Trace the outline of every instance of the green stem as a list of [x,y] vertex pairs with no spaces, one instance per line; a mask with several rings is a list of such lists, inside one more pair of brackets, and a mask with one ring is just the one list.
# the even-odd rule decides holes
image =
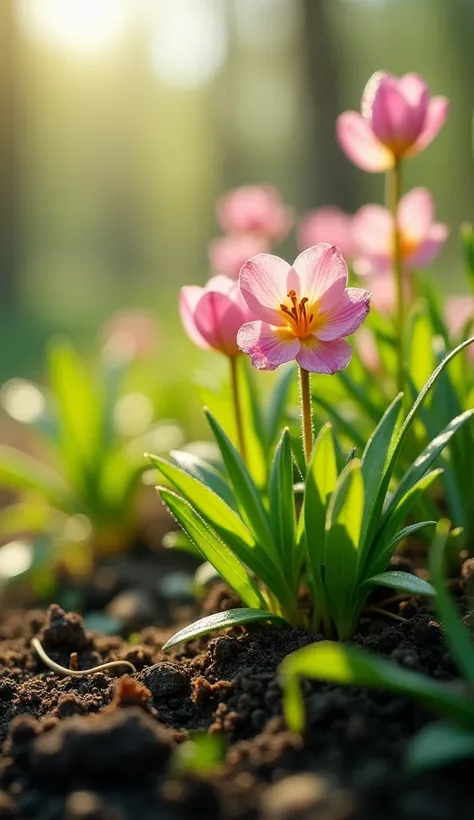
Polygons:
[[300,395],[301,407],[301,414],[302,434],[304,455],[306,464],[308,464],[310,459],[313,446],[313,430],[312,407],[310,384],[310,373],[306,370],[300,367],[299,372]]
[[395,280],[396,302],[396,329],[397,351],[397,383],[398,391],[403,391],[405,387],[405,316],[404,293],[404,276],[401,238],[398,221],[398,211],[401,194],[401,160],[396,158],[394,168],[387,173],[387,205],[392,215],[394,228],[393,240],[393,267]]
[[243,460],[246,461],[246,449],[243,422],[240,390],[237,363],[237,357],[230,357],[231,381],[232,395],[234,407],[235,420],[237,435],[238,447]]

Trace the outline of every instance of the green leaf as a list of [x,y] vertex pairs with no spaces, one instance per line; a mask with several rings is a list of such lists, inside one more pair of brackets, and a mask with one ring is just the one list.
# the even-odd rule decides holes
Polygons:
[[427,490],[442,473],[442,469],[436,469],[424,476],[403,496],[382,525],[372,545],[364,570],[365,575],[373,575],[385,570],[393,554],[393,540],[400,528],[405,522],[410,512],[422,498]]
[[336,487],[338,477],[334,444],[331,426],[328,422],[320,431],[315,441],[307,473],[304,499],[302,513],[304,524],[309,579],[316,607],[324,592],[322,581],[322,567],[324,560],[326,533],[326,519],[329,500]]
[[415,461],[404,475],[397,488],[392,498],[389,506],[384,517],[388,517],[399,501],[418,481],[427,471],[432,464],[439,456],[457,430],[469,420],[474,415],[474,409],[470,409],[453,419],[444,429],[441,433],[432,440]]
[[352,629],[354,615],[352,606],[357,576],[358,553],[364,506],[364,486],[360,459],[353,459],[346,465],[339,478],[329,504],[326,525],[326,542],[324,558],[325,572],[325,584],[331,603],[333,617],[340,639],[348,636]]
[[327,641],[323,641],[303,648],[286,657],[280,667],[280,672],[285,689],[284,696],[284,711],[287,723],[291,730],[301,732],[304,727],[301,717],[302,711],[293,701],[295,694],[295,678],[310,678],[334,684],[379,687],[420,700],[424,705],[432,708],[441,714],[462,724],[474,727],[474,711],[468,698],[463,698],[454,686],[434,681],[424,675],[404,668],[391,661],[380,658],[353,647]]
[[185,498],[205,523],[213,529],[226,545],[244,564],[280,598],[285,596],[284,574],[280,574],[278,568],[257,541],[239,516],[217,495],[208,487],[186,472],[158,456],[148,455],[153,464],[161,473]]
[[236,508],[234,497],[228,484],[221,473],[213,466],[195,454],[185,451],[171,450],[170,455],[181,469],[199,481],[207,486],[222,499],[230,507],[235,510]]
[[409,340],[407,345],[408,355],[408,370],[412,380],[418,392],[429,377],[435,366],[432,344],[433,332],[430,321],[424,312],[419,311],[412,316],[408,333]]
[[405,767],[409,774],[418,775],[434,769],[450,765],[461,761],[467,758],[474,758],[474,731],[450,724],[444,723],[435,723],[424,727],[409,744],[405,759]]
[[61,450],[67,452],[69,459],[74,457],[81,460],[84,465],[92,462],[98,446],[100,437],[99,410],[97,396],[83,362],[70,342],[64,338],[57,338],[51,343],[49,351],[49,367],[52,396],[60,426]]
[[[383,500],[379,495],[379,490],[382,476],[387,465],[390,453],[393,447],[394,440],[400,430],[403,394],[399,394],[387,409],[372,435],[368,441],[362,456],[362,473],[364,481],[366,501],[365,501],[362,542],[367,547],[370,543],[371,538],[378,522],[378,517],[382,508]],[[359,560],[363,560],[362,552]]]
[[49,533],[54,530],[57,534],[60,525],[65,526],[68,516],[53,507],[45,500],[40,500],[36,495],[32,497],[27,497],[24,501],[4,507],[0,510],[0,539],[5,539],[19,533]]
[[377,556],[377,561],[379,564],[382,560],[386,560],[386,564],[387,566],[398,544],[406,538],[430,526],[436,526],[437,521],[432,520],[419,522],[405,527],[399,531],[388,541],[382,540],[374,556],[373,561]]
[[474,229],[472,225],[468,223],[461,224],[460,235],[464,256],[466,276],[470,287],[474,290]]
[[436,590],[437,596],[436,604],[438,615],[446,635],[454,659],[459,669],[466,678],[471,687],[474,687],[474,644],[468,631],[461,623],[457,610],[446,587],[445,560],[445,550],[450,528],[450,522],[441,519],[437,527],[435,537],[429,553],[429,567],[431,581]]
[[246,569],[233,553],[205,524],[198,514],[189,503],[172,492],[164,488],[158,488],[161,496],[171,513],[206,559],[215,567],[217,571],[248,607],[259,608],[265,604],[253,580]]
[[281,565],[290,576],[289,580],[290,588],[297,587],[298,583],[300,564],[296,541],[296,521],[293,482],[293,464],[291,446],[291,437],[287,427],[283,432],[275,451],[270,474],[269,485],[270,519],[275,539],[281,558]]
[[372,402],[363,386],[358,384],[350,377],[346,371],[339,371],[338,375],[339,379],[344,385],[348,393],[365,412],[372,422],[378,423],[380,416],[380,409]]
[[241,457],[222,428],[207,409],[205,409],[206,415],[222,455],[223,460],[237,500],[241,514],[255,534],[256,538],[267,551],[277,556],[277,552],[275,546],[268,516],[264,508],[258,491]]
[[48,466],[28,455],[3,444],[0,448],[0,486],[14,491],[37,490],[54,505],[69,512],[77,512],[75,501],[70,488],[59,473]]
[[380,508],[387,493],[394,469],[396,464],[405,440],[414,422],[421,407],[447,365],[466,347],[474,341],[474,336],[463,342],[447,355],[434,371],[417,397],[402,426],[383,474],[378,494],[377,506]]
[[258,621],[278,621],[281,623],[285,623],[284,619],[267,611],[250,608],[243,608],[219,612],[203,618],[197,621],[174,634],[163,646],[163,651],[183,642],[191,640],[214,631]]
[[396,590],[400,592],[404,592],[415,595],[432,597],[436,595],[434,587],[428,582],[416,575],[401,571],[384,571],[365,580],[364,585],[371,586],[385,586]]

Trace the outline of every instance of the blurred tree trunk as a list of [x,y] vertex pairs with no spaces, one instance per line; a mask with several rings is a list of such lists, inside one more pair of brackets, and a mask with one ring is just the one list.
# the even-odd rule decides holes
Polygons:
[[16,295],[19,261],[18,230],[18,201],[19,197],[18,166],[18,65],[17,36],[14,15],[14,0],[1,0],[0,5],[0,297],[2,305],[12,303]]
[[348,210],[353,210],[357,204],[354,171],[343,158],[335,137],[336,119],[342,109],[341,94],[341,66],[338,59],[337,44],[331,28],[331,16],[330,7],[334,6],[335,0],[303,0],[303,54],[307,91],[311,102],[310,125],[311,140],[313,148],[308,170],[308,188],[309,200],[308,205],[319,206],[326,203],[337,204]]

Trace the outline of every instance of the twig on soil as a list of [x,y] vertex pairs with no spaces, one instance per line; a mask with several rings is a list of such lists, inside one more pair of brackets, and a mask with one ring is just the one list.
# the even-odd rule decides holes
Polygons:
[[396,614],[378,607],[374,606],[369,607],[365,608],[364,612],[370,612],[382,615],[397,621],[400,622],[405,623],[406,619]]
[[44,663],[54,671],[65,676],[82,677],[119,666],[126,666],[135,674],[137,671],[133,664],[126,660],[117,660],[98,665],[89,669],[79,670],[69,669],[57,663],[48,656],[38,638],[34,637],[31,641],[32,646]]

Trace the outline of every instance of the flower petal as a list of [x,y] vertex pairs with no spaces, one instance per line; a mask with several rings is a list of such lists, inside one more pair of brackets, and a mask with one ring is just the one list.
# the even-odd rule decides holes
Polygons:
[[267,254],[258,254],[245,263],[239,275],[239,283],[241,291],[248,306],[254,315],[259,319],[274,325],[285,325],[279,306],[287,301],[287,296],[289,288],[288,279],[291,269],[289,264],[278,256]]
[[185,286],[181,288],[179,298],[179,306],[180,314],[183,326],[190,340],[201,348],[208,349],[210,346],[196,328],[195,317],[196,306],[202,297],[204,292],[203,288],[198,286]]
[[209,346],[221,352],[230,357],[236,356],[239,352],[236,339],[238,331],[247,318],[238,304],[226,295],[215,290],[205,292],[196,307],[194,319],[197,331]]
[[310,372],[331,375],[347,366],[352,356],[352,351],[350,345],[343,339],[328,342],[324,342],[310,336],[301,342],[301,351],[296,355],[296,360],[299,365]]
[[321,341],[332,341],[344,336],[348,336],[355,332],[360,326],[368,314],[370,307],[370,293],[362,288],[348,288],[344,293],[338,304],[328,311],[324,313],[324,296],[321,304],[322,312],[318,319],[318,327],[313,334]]
[[405,262],[407,269],[412,269],[426,267],[432,262],[446,241],[448,236],[448,231],[447,226],[441,223],[434,223],[429,230],[427,238],[420,242],[417,248],[406,258]]
[[427,236],[434,217],[434,201],[431,193],[428,188],[418,187],[405,194],[400,201],[398,213],[398,220],[401,232],[417,242],[421,241]]
[[341,297],[347,282],[347,266],[340,251],[336,246],[325,243],[319,243],[305,250],[296,258],[288,280],[296,292],[298,300],[304,297],[308,299],[309,309],[324,296],[327,305],[335,304]]
[[208,254],[212,270],[217,273],[223,274],[236,280],[242,267],[246,261],[259,253],[269,251],[269,243],[266,238],[255,234],[245,234],[236,236],[230,235],[219,237],[211,241],[208,248]]
[[384,172],[394,167],[394,154],[382,144],[373,133],[369,122],[357,112],[347,111],[339,116],[337,122],[337,138],[342,149],[353,163],[364,170],[370,172]]
[[393,242],[393,220],[389,211],[381,205],[369,204],[360,208],[353,218],[353,229],[354,239],[361,255],[385,255],[390,253]]
[[397,155],[401,156],[413,145],[422,132],[426,117],[429,97],[427,88],[423,81],[415,75],[407,75],[400,80],[390,75],[386,75],[380,82],[373,101],[371,125],[374,135],[385,145]]
[[261,370],[274,370],[279,366],[293,360],[301,349],[300,341],[286,328],[275,327],[260,321],[245,323],[240,329],[237,335],[237,343],[241,350],[251,356],[253,366]]
[[408,153],[410,155],[414,155],[425,149],[434,139],[444,124],[448,115],[450,103],[448,99],[442,96],[438,96],[432,98],[429,102],[426,116],[422,131]]
[[354,244],[352,234],[352,216],[336,206],[325,206],[307,214],[301,221],[298,228],[298,246],[303,250],[321,242],[325,242],[338,247],[346,259],[353,257]]

